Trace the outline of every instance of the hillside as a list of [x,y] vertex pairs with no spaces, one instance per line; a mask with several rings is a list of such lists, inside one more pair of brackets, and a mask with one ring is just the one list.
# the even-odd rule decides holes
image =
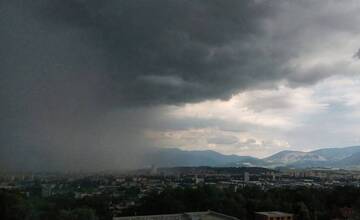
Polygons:
[[159,148],[150,152],[144,162],[143,166],[155,165],[159,167],[176,167],[183,166],[187,167],[200,166],[225,167],[265,167],[269,168],[280,167],[288,167],[301,168],[318,167],[341,168],[349,169],[360,168],[360,146],[351,146],[353,147],[337,148],[327,148],[308,152],[298,151],[282,151],[263,159],[259,159],[251,156],[225,155],[211,150],[197,151],[186,151],[175,148],[161,149]]
[[229,155],[224,155],[217,152],[208,150],[200,151],[188,151],[172,148],[169,149],[158,149],[153,152],[147,157],[145,161],[145,165],[153,164],[159,166],[165,167],[188,166],[251,166],[263,166],[267,163],[254,157],[247,156]]
[[360,146],[350,146],[352,147],[338,148],[326,148],[312,151],[308,152],[296,151],[282,151],[264,159],[266,162],[270,162],[275,164],[279,166],[289,166],[297,168],[316,167],[346,168],[360,167]]

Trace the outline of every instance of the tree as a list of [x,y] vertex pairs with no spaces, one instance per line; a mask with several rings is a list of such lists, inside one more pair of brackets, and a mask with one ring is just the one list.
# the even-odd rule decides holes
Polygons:
[[0,219],[15,220],[24,220],[29,219],[30,216],[30,212],[29,207],[26,201],[22,196],[21,194],[14,192],[10,193],[6,192],[0,192]]
[[95,214],[94,210],[87,208],[75,208],[77,209],[69,210],[71,211],[65,210],[60,211],[59,218],[61,220],[98,220],[98,218]]
[[298,212],[297,213],[297,219],[302,220],[308,220],[312,219],[310,217],[310,213],[308,207],[303,203],[305,202],[299,202],[297,205]]

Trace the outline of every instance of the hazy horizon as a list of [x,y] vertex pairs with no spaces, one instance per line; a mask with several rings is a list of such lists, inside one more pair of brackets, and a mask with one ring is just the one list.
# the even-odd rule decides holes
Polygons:
[[0,2],[0,74],[0,116],[0,170],[30,169],[71,170],[91,169],[96,170],[138,167],[154,148],[179,148],[185,150],[211,150],[224,154],[247,155],[262,158],[283,150],[309,151],[318,148],[355,146],[360,144],[360,26],[360,2],[354,0],[344,1],[329,0],[321,1],[304,0],[294,1],[289,0],[199,1],[182,0],[178,1],[155,0],[151,1],[49,0],[32,1],[20,0],[5,0]]

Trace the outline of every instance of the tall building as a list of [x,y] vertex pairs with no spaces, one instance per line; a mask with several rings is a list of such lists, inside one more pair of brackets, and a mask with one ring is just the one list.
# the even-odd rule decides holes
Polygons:
[[249,182],[250,178],[249,174],[250,173],[246,172],[244,174],[244,182]]

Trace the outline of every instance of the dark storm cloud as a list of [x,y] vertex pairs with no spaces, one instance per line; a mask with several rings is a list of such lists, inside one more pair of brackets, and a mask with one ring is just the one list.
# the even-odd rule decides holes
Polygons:
[[118,1],[82,0],[2,0],[0,4],[0,80],[1,116],[0,135],[1,139],[0,162],[3,167],[38,169],[51,168],[67,169],[76,166],[82,169],[106,168],[128,164],[132,154],[146,145],[140,138],[143,129],[151,126],[151,119],[162,112],[147,109],[149,105],[180,104],[210,99],[227,98],[239,91],[260,86],[267,86],[287,77],[289,73],[283,65],[290,57],[285,49],[272,46],[271,42],[281,40],[270,38],[263,23],[277,13],[272,1],[232,0],[193,1],[187,0],[173,1],[157,0],[153,1],[139,0]]
[[258,77],[248,65],[249,61],[257,63],[258,53],[245,42],[261,33],[260,23],[269,13],[269,6],[248,1],[115,1],[49,0],[31,1],[19,0],[0,1],[0,28],[1,116],[1,165],[6,168],[51,169],[100,169],[118,166],[135,166],[137,161],[130,156],[142,151],[144,145],[149,144],[141,141],[142,131],[149,119],[158,113],[148,110],[137,113],[126,108],[162,104],[181,103],[211,98],[228,97],[234,91],[255,83],[257,78],[273,79],[265,73]]
[[[69,51],[76,61],[75,65],[82,69],[92,69],[94,65],[100,66],[101,75],[106,77],[108,91],[103,91],[104,101],[129,105],[165,104],[190,102],[211,98],[226,98],[235,92],[256,85],[260,82],[275,80],[284,75],[271,67],[264,71],[264,66],[277,66],[279,57],[268,57],[272,55],[266,48],[259,48],[256,44],[257,37],[262,35],[262,21],[272,14],[272,9],[270,3],[256,3],[250,0],[242,1],[135,1],[93,1],[69,0],[63,1],[43,1],[34,6],[27,3],[25,7],[32,8],[35,20],[39,22],[44,35],[39,36],[41,40],[50,43],[46,36],[55,33],[66,33],[65,37],[74,38],[81,41],[79,45],[66,41],[51,42],[59,45],[64,44],[73,48],[63,51],[59,51],[59,56],[66,55]],[[56,59],[59,65],[70,65],[65,61]],[[94,62],[91,55],[100,60]]]

